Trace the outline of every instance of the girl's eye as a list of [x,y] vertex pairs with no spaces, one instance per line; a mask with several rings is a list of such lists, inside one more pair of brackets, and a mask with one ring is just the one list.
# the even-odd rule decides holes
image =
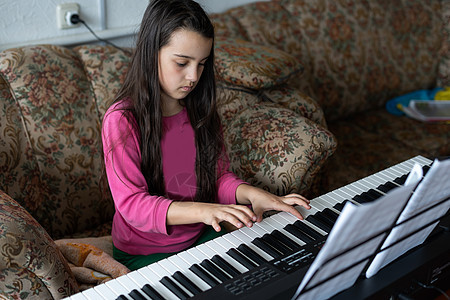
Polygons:
[[178,66],[182,67],[186,66],[186,63],[176,63]]

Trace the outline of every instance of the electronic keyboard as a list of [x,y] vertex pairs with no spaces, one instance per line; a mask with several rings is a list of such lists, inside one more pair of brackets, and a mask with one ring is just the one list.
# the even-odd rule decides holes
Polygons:
[[181,299],[194,298],[203,299],[220,298],[227,299],[234,298],[250,299],[290,298],[317,254],[346,202],[350,201],[358,205],[375,200],[394,188],[403,185],[414,164],[422,166],[425,173],[433,161],[421,156],[417,156],[311,200],[310,202],[311,210],[306,210],[300,206],[296,207],[306,220],[301,221],[289,213],[281,212],[265,218],[259,223],[255,223],[251,228],[245,227],[226,234],[195,247],[189,249],[100,285],[71,296],[70,300],[103,299]]

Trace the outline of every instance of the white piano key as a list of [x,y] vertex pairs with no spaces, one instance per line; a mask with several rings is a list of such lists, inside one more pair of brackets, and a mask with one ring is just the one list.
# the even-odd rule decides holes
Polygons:
[[125,275],[126,276],[123,276],[116,278],[116,281],[126,288],[128,295],[132,290],[136,289],[140,289],[142,286],[137,285],[131,278]]
[[169,260],[173,265],[177,267],[180,272],[182,273],[201,289],[203,291],[210,289],[210,286],[189,269],[189,267],[193,264],[189,264],[184,260],[176,255],[175,255],[168,258],[168,262]]
[[332,197],[328,194],[324,194],[326,195],[319,196],[323,199],[327,201],[333,205],[333,206],[339,203],[342,203],[342,201],[338,201],[338,199]]
[[136,289],[138,289],[144,297],[150,299],[150,297],[145,294],[142,290],[142,287],[147,284],[148,284],[151,286],[153,284],[149,281],[141,274],[137,271],[133,271],[125,275],[136,284]]
[[191,248],[187,250],[187,252],[197,259],[198,263],[201,263],[203,260],[209,258],[206,255],[197,249],[195,248]]
[[358,182],[365,186],[371,186],[376,187],[380,185],[384,184],[388,181],[382,179],[375,174],[368,177],[361,179],[356,182]]
[[82,292],[81,292],[73,295],[66,299],[73,300],[90,300],[85,296],[84,295],[84,294],[86,291]]
[[166,299],[179,299],[174,294],[161,283],[160,282],[161,277],[157,274],[154,273],[149,267],[153,265],[153,264],[150,265],[142,268],[137,271],[148,280],[150,285],[163,297]]
[[105,284],[118,296],[123,295],[127,297],[127,299],[131,299],[132,298],[127,295],[129,292],[117,279],[115,280],[111,280],[106,282]]
[[340,189],[341,192],[345,193],[350,196],[349,197],[350,199],[357,195],[361,194],[363,192],[359,190],[355,190],[355,189],[350,186],[352,185],[348,185]]
[[267,233],[267,230],[264,229],[257,225],[259,224],[255,222],[256,223],[253,223],[252,227],[249,227],[241,228],[240,232],[242,232],[250,237],[257,238],[255,237],[259,237]]
[[333,209],[334,204],[329,202],[323,198],[319,197],[315,198],[312,201],[319,203],[324,206],[328,208],[332,211],[338,214],[339,216],[340,212],[339,211],[334,208]]
[[340,190],[342,189],[338,189],[331,192],[331,195],[332,197],[337,196],[343,199],[341,202],[343,202],[345,200],[351,201],[353,203],[357,205],[359,205],[360,204],[351,199],[350,195],[342,191]]
[[339,190],[336,190],[329,192],[326,194],[325,195],[330,197],[334,199],[339,202],[344,202],[342,201],[348,200],[348,196],[347,195],[343,195],[339,193],[336,192]]
[[[221,255],[223,259],[224,259],[239,271],[239,272],[244,273],[248,271],[248,269],[233,258],[227,254]],[[232,248],[236,248],[239,244],[236,246],[232,244],[226,239],[223,237],[227,236],[230,237],[230,235],[228,234],[213,240],[218,245],[222,247],[225,252]],[[233,239],[237,238],[233,237]],[[220,250],[218,251],[223,251],[221,250]]]
[[350,191],[344,187],[343,187],[339,189],[334,191],[334,193],[338,194],[342,197],[346,199],[351,200],[352,197],[353,199],[354,193],[351,191]]
[[373,175],[375,176],[374,177],[380,178],[384,183],[389,182],[387,181],[392,182],[393,182],[393,180],[398,177],[394,177],[394,178],[390,175],[392,174],[378,173]]
[[105,299],[114,299],[118,296],[105,284],[101,284],[94,287],[94,290],[96,290],[98,294],[102,295]]
[[90,300],[94,300],[103,299],[102,295],[100,295],[97,291],[92,288],[91,288],[84,291],[83,290],[83,295],[86,299]]
[[383,174],[390,174],[391,178],[394,179],[403,175],[405,174],[398,171],[391,167],[389,168],[388,168],[382,171]]
[[400,172],[402,175],[410,172],[412,168],[412,166],[408,167],[408,162],[405,162],[405,164],[400,164],[402,163],[392,166],[391,165],[391,169],[395,169],[393,170]]
[[315,208],[316,209],[318,210],[316,211],[322,211],[326,208],[328,207],[324,205],[319,201],[316,202],[312,203],[311,206]]

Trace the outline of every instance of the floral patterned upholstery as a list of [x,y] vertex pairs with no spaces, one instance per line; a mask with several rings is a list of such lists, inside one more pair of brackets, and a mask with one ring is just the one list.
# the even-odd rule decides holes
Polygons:
[[10,181],[16,181],[16,186],[12,189],[2,182],[2,189],[6,191],[30,212],[49,233],[54,238],[59,238],[98,226],[111,220],[113,209],[112,200],[102,197],[99,186],[102,164],[99,113],[91,89],[90,83],[85,75],[80,61],[73,51],[60,47],[47,45],[7,50],[0,54],[1,73],[6,81],[13,97],[4,109],[12,119],[2,123],[2,135],[9,140],[6,144],[10,151],[2,150],[3,163],[7,170],[3,176],[8,176]]
[[294,57],[282,51],[275,48],[262,46],[241,40],[218,40],[215,44],[215,59],[216,73],[219,81],[224,81],[233,85],[254,89],[267,89],[284,83],[294,76],[300,76],[303,68],[300,62]]
[[0,299],[57,299],[69,296],[78,291],[78,287],[74,277],[67,263],[52,239],[40,225],[25,209],[6,194],[0,191],[0,262]]

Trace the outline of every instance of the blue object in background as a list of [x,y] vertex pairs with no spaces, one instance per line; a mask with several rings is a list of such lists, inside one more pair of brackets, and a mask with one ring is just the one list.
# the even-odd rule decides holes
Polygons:
[[439,87],[440,88],[436,88],[428,90],[419,90],[400,96],[394,98],[390,100],[386,103],[386,108],[389,113],[400,116],[405,114],[401,109],[402,106],[409,106],[409,102],[412,100],[434,100],[436,93],[444,89]]

